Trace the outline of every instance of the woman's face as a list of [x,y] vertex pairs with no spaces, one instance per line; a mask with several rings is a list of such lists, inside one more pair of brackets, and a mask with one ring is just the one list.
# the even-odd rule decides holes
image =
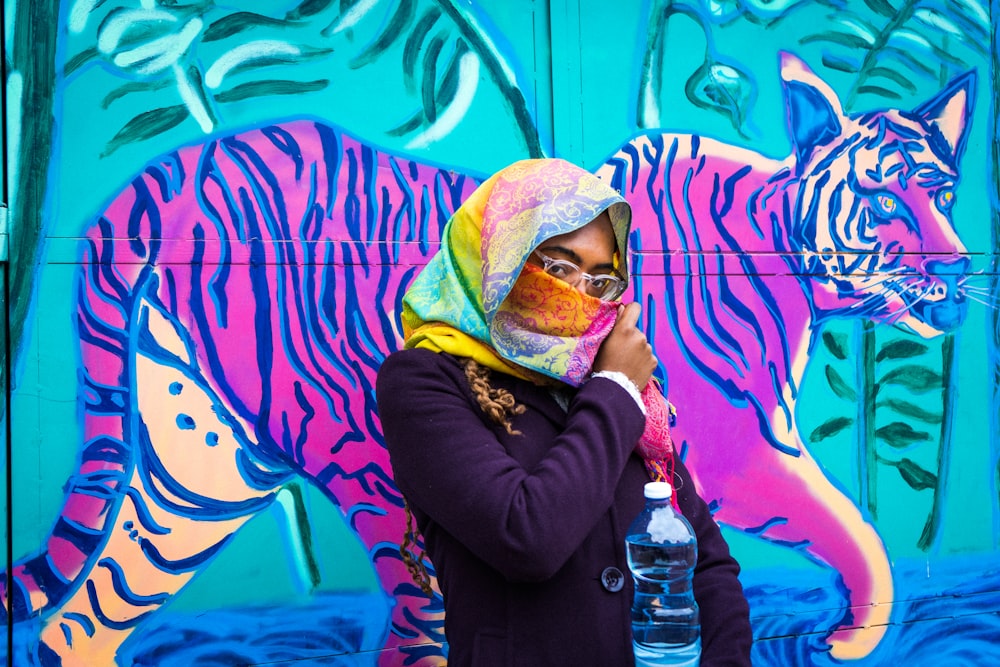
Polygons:
[[[583,227],[572,232],[552,237],[542,242],[529,257],[528,262],[545,268],[547,272],[569,284],[582,293],[601,298],[606,289],[608,276],[620,277],[615,268],[616,239],[607,211],[603,213]],[[579,268],[576,272],[562,262],[569,262]]]

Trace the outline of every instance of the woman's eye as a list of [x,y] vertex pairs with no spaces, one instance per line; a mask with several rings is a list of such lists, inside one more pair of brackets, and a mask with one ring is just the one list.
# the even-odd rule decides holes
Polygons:
[[895,215],[897,208],[897,202],[895,197],[885,194],[875,195],[875,202],[880,212],[886,215]]
[[593,279],[590,284],[595,289],[601,292],[608,288],[611,282],[611,278],[604,276],[598,276]]
[[936,203],[940,211],[947,211],[951,209],[955,202],[955,193],[949,189],[943,189],[936,194]]
[[548,273],[553,276],[559,278],[565,278],[575,273],[575,267],[562,262],[556,261],[551,264],[548,270]]

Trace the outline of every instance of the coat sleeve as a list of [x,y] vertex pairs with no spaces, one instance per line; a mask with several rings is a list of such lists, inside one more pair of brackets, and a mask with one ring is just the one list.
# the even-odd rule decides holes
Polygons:
[[750,655],[753,638],[749,618],[749,607],[738,577],[740,569],[706,504],[697,493],[689,472],[681,462],[676,461],[675,484],[678,489],[678,502],[682,512],[692,525],[698,541],[698,559],[694,576],[694,593],[700,609],[702,640],[701,667],[751,667]]
[[596,377],[581,387],[572,403],[564,430],[550,443],[527,443],[546,451],[540,460],[528,470],[517,462],[483,420],[463,373],[452,358],[417,349],[390,354],[378,373],[376,393],[380,418],[397,485],[409,502],[510,581],[543,581],[557,573],[613,502],[616,485],[645,423],[642,413],[628,394],[612,381]]

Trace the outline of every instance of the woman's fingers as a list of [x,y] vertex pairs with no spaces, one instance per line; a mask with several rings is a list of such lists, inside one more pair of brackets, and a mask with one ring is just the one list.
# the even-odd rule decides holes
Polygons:
[[641,313],[641,307],[636,301],[628,304],[624,304],[619,307],[619,315],[616,322],[615,328],[622,327],[635,328],[638,322],[639,317]]
[[623,372],[641,390],[646,386],[656,366],[656,361],[646,337],[637,325],[641,312],[641,308],[638,303],[632,303],[620,307],[615,325],[599,351],[594,364],[594,370],[605,370]]

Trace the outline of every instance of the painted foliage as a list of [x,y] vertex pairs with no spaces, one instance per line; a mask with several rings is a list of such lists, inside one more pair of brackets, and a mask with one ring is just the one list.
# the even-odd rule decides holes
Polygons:
[[[954,664],[976,664],[996,653],[998,592],[993,251],[996,200],[989,50],[996,21],[982,2],[652,2],[611,16],[597,3],[532,13],[446,2],[275,2],[251,12],[209,2],[120,4],[78,1],[59,8],[51,51],[29,52],[24,36],[40,30],[26,3],[15,14],[11,87],[25,105],[48,99],[52,125],[30,123],[16,111],[15,190],[13,239],[13,488],[14,556],[5,598],[15,664],[248,664],[300,660],[321,664],[438,664],[445,651],[440,597],[419,591],[399,554],[406,513],[392,479],[373,402],[374,376],[383,357],[400,346],[399,303],[407,284],[435,250],[443,222],[486,174],[517,157],[569,153],[621,191],[635,208],[633,298],[644,306],[644,328],[662,362],[658,374],[679,412],[676,440],[742,565],[756,633],[755,664],[896,664],[930,650]],[[567,74],[535,75],[525,65],[566,44],[568,26],[582,48]],[[77,411],[46,426],[41,418],[62,395]],[[635,36],[633,54],[598,39],[611,29]],[[54,73],[30,78],[28,65],[48,57]],[[43,147],[47,163],[28,162],[28,146]]]

